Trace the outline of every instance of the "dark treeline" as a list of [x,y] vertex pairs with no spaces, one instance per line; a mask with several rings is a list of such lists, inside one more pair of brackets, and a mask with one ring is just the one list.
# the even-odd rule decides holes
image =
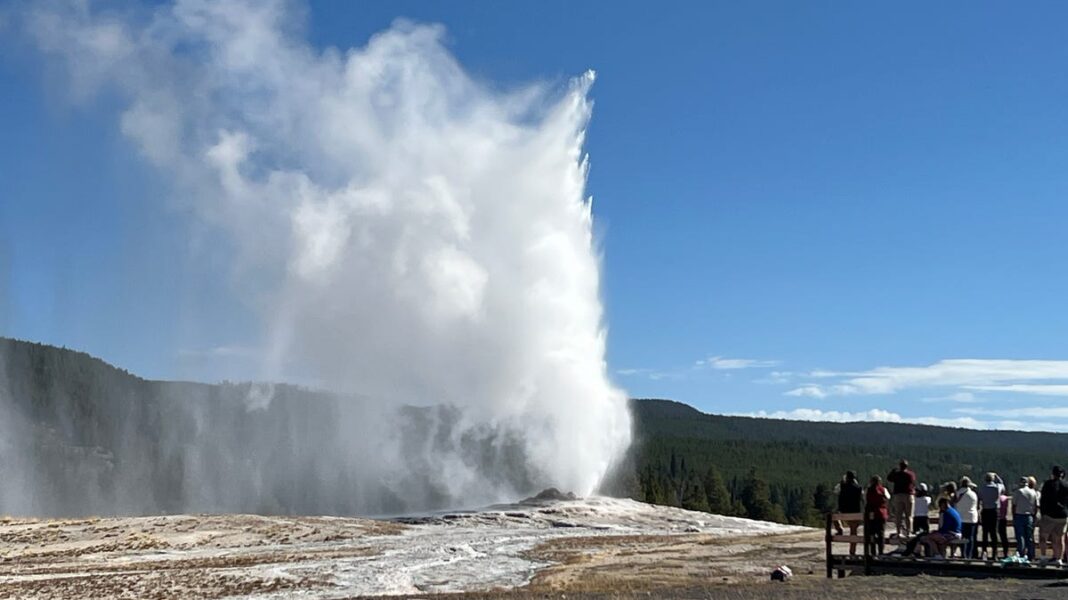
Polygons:
[[681,403],[662,400],[636,400],[633,404],[638,438],[631,461],[637,476],[616,478],[610,489],[647,502],[730,515],[799,524],[818,524],[821,514],[835,507],[834,486],[846,470],[855,470],[863,482],[873,475],[885,476],[901,457],[907,458],[921,481],[936,485],[966,475],[977,481],[987,471],[999,472],[1008,479],[1027,474],[1042,477],[1052,464],[1067,462],[1068,434],[970,430],[917,425],[878,423],[818,423],[708,415]]
[[[259,403],[260,385],[226,383],[219,385],[147,381],[81,352],[0,338],[0,511],[30,514],[133,514],[185,511],[231,511],[318,514],[401,511],[448,505],[450,500],[424,481],[433,467],[409,456],[402,468],[411,476],[394,492],[359,488],[345,467],[365,460],[375,449],[359,447],[360,433],[340,428],[340,412],[350,405],[328,395],[283,385],[271,387],[269,405]],[[980,431],[902,424],[801,422],[708,415],[682,403],[660,400],[634,400],[636,442],[628,458],[607,481],[603,491],[657,504],[796,524],[816,524],[821,514],[835,505],[833,487],[845,470],[855,470],[863,481],[874,474],[885,476],[901,457],[907,458],[921,480],[932,485],[995,470],[1011,481],[1022,474],[1044,476],[1052,464],[1068,463],[1068,434]],[[521,457],[510,457],[499,439],[464,439],[466,457],[486,461],[485,472],[518,479],[513,488],[522,489]],[[413,409],[400,433],[404,439],[425,440],[430,420],[447,430],[448,415]]]
[[536,488],[513,439],[498,432],[464,434],[458,442],[452,433],[460,415],[449,407],[409,408],[389,415],[393,441],[404,453],[388,454],[372,431],[383,419],[360,401],[287,385],[236,383],[209,384],[144,380],[81,352],[44,345],[0,338],[0,514],[51,516],[158,514],[185,512],[247,512],[269,514],[393,514],[453,507],[456,502],[430,457],[449,453],[487,474],[487,481],[520,489]]

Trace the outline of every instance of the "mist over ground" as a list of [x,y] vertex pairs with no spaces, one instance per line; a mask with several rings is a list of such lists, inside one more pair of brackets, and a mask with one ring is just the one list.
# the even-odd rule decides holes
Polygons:
[[[583,149],[592,71],[562,85],[535,84],[505,91],[470,77],[445,46],[443,27],[399,21],[358,49],[314,48],[301,37],[301,7],[285,2],[207,2],[184,0],[162,6],[102,10],[80,2],[19,4],[11,17],[16,29],[63,73],[75,102],[106,94],[120,99],[116,127],[172,185],[174,205],[194,212],[232,250],[233,287],[260,319],[264,343],[261,381],[275,382],[297,372],[332,394],[308,393],[278,385],[206,386],[145,382],[114,377],[86,382],[87,393],[50,390],[29,371],[0,390],[0,410],[53,428],[65,447],[123,449],[101,463],[96,481],[127,481],[94,499],[91,473],[68,474],[91,488],[79,501],[134,512],[179,511],[389,512],[510,499],[548,485],[590,494],[631,441],[626,397],[607,378],[598,261],[585,185],[588,166]],[[41,430],[29,440],[9,426],[0,431],[23,491],[0,493],[0,511],[34,512],[56,483],[16,465],[41,459]],[[30,390],[43,385],[54,413],[42,420]],[[153,490],[136,490],[139,475],[168,482]],[[146,429],[160,436],[150,452],[141,445]],[[56,500],[46,513],[73,508]],[[270,489],[278,505],[262,500]]]

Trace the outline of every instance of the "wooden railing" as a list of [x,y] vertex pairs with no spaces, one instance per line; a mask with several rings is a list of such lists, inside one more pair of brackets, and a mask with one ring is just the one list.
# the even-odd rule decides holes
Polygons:
[[[827,513],[826,518],[825,534],[826,556],[826,570],[827,578],[833,578],[835,559],[833,545],[837,543],[861,544],[863,548],[862,555],[865,575],[872,573],[872,563],[877,557],[872,537],[868,535],[870,528],[866,513]],[[849,527],[850,522],[859,523],[859,529],[860,535],[853,535],[846,533],[839,534],[835,532],[835,524],[841,522],[844,529]],[[1011,532],[1011,537],[1008,537],[1007,543],[1012,550],[1016,548],[1016,537],[1011,519],[1007,524],[1007,533]],[[934,531],[940,523],[940,519],[938,515],[929,516],[930,531]],[[843,570],[839,568],[839,577],[845,576]],[[963,544],[963,540],[952,544],[958,546]],[[885,526],[889,527],[893,521],[888,521]],[[977,540],[976,545],[982,544]]]
[[[839,543],[862,544],[864,549],[865,574],[870,574],[871,554],[870,541],[867,534],[869,530],[866,513],[827,513],[826,518],[825,538],[826,552],[826,578],[833,578],[834,564],[833,543]],[[835,533],[835,525],[840,522],[846,527],[859,521],[861,535],[839,534]],[[844,577],[844,572],[839,569],[839,577]]]

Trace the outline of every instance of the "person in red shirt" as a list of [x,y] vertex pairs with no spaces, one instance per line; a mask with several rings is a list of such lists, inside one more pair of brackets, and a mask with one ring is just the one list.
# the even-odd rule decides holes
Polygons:
[[912,531],[912,520],[914,511],[917,480],[915,472],[910,469],[907,460],[901,459],[899,465],[887,475],[887,481],[892,487],[892,495],[890,507],[890,518],[895,522],[897,537],[908,536]]
[[885,542],[884,535],[888,514],[889,495],[879,476],[872,476],[867,492],[865,511],[867,520],[865,533],[869,544],[872,544],[872,550],[877,549],[877,554],[883,554]]

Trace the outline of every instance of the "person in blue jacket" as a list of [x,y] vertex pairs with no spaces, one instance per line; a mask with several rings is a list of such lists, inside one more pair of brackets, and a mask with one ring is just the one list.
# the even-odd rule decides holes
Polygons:
[[938,531],[914,537],[908,544],[905,551],[905,555],[915,554],[918,546],[922,543],[927,550],[927,556],[932,557],[942,558],[950,542],[961,538],[962,524],[961,517],[957,510],[950,505],[948,498],[939,498],[940,522]]

